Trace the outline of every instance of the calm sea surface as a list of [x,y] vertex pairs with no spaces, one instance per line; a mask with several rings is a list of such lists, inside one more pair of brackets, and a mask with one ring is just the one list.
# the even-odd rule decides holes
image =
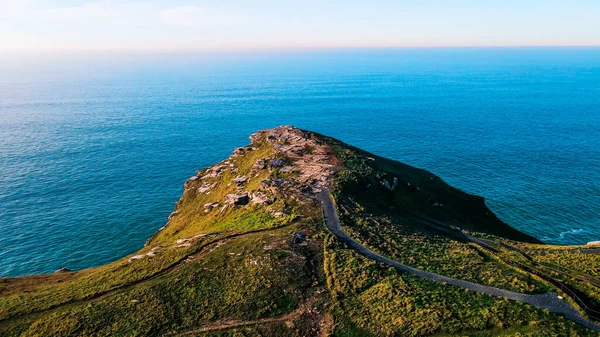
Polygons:
[[486,197],[489,206],[507,223],[551,244],[578,244],[600,239],[600,49],[585,48],[543,49],[427,49],[343,51],[234,55],[106,55],[58,57],[0,56],[0,276],[12,276],[53,271],[61,267],[79,269],[107,263],[142,248],[145,240],[164,224],[182,190],[182,183],[198,169],[228,157],[234,147],[248,144],[248,135],[259,129],[288,124],[330,135],[366,150],[432,171],[456,187]]

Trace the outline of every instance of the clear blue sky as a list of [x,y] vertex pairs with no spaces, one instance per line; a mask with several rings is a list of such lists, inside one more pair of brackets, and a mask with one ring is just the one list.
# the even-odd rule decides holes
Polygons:
[[577,1],[557,0],[534,1],[496,0],[429,1],[375,0],[368,1],[342,0],[329,1],[307,0],[298,1],[248,0],[193,1],[187,0],[0,0],[0,50],[52,50],[105,49],[114,50],[231,50],[366,47],[445,46],[527,46],[600,45],[600,0]]

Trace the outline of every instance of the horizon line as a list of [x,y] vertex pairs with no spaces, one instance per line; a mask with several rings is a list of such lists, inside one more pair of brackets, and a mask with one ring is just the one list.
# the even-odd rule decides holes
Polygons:
[[566,49],[573,48],[600,48],[600,44],[594,45],[517,45],[421,45],[399,46],[303,46],[277,47],[235,48],[124,48],[116,47],[68,48],[4,48],[0,45],[0,52],[7,53],[25,53],[29,52],[44,53],[84,53],[91,52],[114,53],[204,53],[210,54],[229,53],[249,53],[272,52],[290,52],[313,51],[352,50],[419,49],[492,49],[496,48],[500,49],[505,48],[562,48]]

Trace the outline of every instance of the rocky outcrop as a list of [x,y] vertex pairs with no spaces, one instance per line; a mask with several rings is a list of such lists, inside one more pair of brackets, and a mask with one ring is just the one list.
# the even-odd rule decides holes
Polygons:
[[274,200],[270,196],[263,192],[258,191],[251,193],[251,202],[252,204],[261,205],[268,205],[272,204]]
[[392,184],[391,184],[385,179],[380,182],[380,185],[386,189],[390,191],[394,191],[397,188],[398,184],[398,178],[394,176]]
[[253,165],[251,171],[254,174],[261,170],[266,169],[267,165],[267,160],[265,159],[258,159]]
[[235,149],[232,154],[232,157],[235,157],[243,155],[250,151],[252,151],[255,149],[251,146],[246,146],[244,147],[240,147]]
[[219,207],[220,204],[217,202],[209,202],[204,205],[204,212],[207,213],[211,211],[213,209]]
[[202,179],[213,178],[222,175],[223,171],[227,166],[226,164],[222,164],[220,165],[216,165],[208,168],[203,172],[201,171],[196,174],[204,174],[199,178]]
[[151,258],[157,254],[158,254],[159,247],[154,247],[148,252],[144,254],[135,255],[129,258],[129,260],[128,260],[130,263],[136,260],[138,260],[146,258],[150,259]]
[[239,186],[244,184],[246,183],[248,179],[244,176],[239,176],[235,178],[234,177],[233,181],[235,184]]
[[225,203],[228,205],[232,205],[239,206],[246,205],[249,203],[250,199],[248,193],[242,193],[238,194],[230,194],[226,195],[226,199]]
[[273,168],[277,168],[282,167],[285,165],[285,161],[281,159],[274,159],[270,162],[270,166]]
[[214,184],[204,184],[200,187],[198,188],[197,193],[200,194],[204,194],[208,192],[215,187],[217,183],[212,183]]
[[269,163],[272,168],[279,168],[280,173],[289,173],[294,172],[294,176],[289,179],[300,186],[309,186],[313,190],[318,190],[328,185],[329,180],[336,168],[340,164],[330,147],[321,143],[310,133],[291,126],[282,126],[269,130],[264,130],[253,135],[250,139],[259,139],[261,135],[269,142],[273,143],[277,153],[274,159]]

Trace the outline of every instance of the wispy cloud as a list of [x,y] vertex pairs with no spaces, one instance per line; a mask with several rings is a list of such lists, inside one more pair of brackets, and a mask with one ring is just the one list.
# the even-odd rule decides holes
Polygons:
[[[33,0],[0,0],[0,49],[64,49],[66,45],[78,49],[111,48],[133,48],[162,46],[171,48],[173,46],[206,46],[211,39],[217,41],[213,27],[236,26],[241,22],[241,16],[223,12],[210,7],[194,6],[176,6],[171,3],[142,1],[95,0],[68,6],[52,6]],[[209,41],[205,42],[196,42],[202,38]]]
[[191,6],[181,6],[167,9],[162,11],[159,16],[160,22],[167,25],[187,27],[192,28],[196,27],[215,26],[225,26],[238,24],[240,21],[240,17],[218,13],[210,10],[205,7]]
[[73,49],[116,49],[203,50],[338,47],[439,46],[536,45],[600,45],[600,29],[596,23],[600,4],[597,0],[583,0],[578,2],[549,1],[532,3],[507,1],[478,2],[474,0],[462,1],[464,6],[455,6],[442,1],[378,1],[367,3],[359,0],[335,1],[309,0],[275,1],[262,1],[150,0],[0,0],[0,50]]

